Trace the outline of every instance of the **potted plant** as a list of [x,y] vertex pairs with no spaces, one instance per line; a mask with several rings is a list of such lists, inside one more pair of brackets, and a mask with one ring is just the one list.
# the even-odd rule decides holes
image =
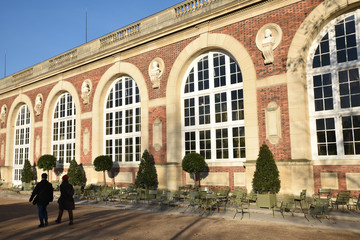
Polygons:
[[34,180],[34,176],[31,164],[30,164],[29,160],[25,160],[21,176],[21,179],[24,192],[25,191],[30,191],[32,187],[32,183],[30,183]]
[[101,155],[97,157],[96,157],[94,161],[94,166],[96,171],[103,171],[103,175],[104,185],[106,185],[105,171],[110,171],[113,167],[113,162],[110,156],[105,155]]
[[135,185],[137,188],[141,188],[145,189],[145,191],[143,198],[148,198],[148,194],[149,190],[150,189],[154,190],[157,189],[158,183],[157,173],[154,160],[152,155],[146,150],[145,150],[142,156],[142,158],[139,165],[139,169],[136,176]]
[[276,193],[278,193],[280,189],[280,185],[279,172],[273,157],[273,155],[268,146],[264,143],[261,147],[259,153],[256,163],[256,168],[253,179],[252,183],[253,191],[257,193],[257,206],[260,207],[273,208],[276,204]]
[[193,152],[185,155],[182,161],[182,168],[184,171],[194,175],[195,187],[197,184],[197,180],[199,180],[199,187],[200,185],[200,176],[199,178],[200,173],[206,169],[206,163],[204,157],[197,153]]

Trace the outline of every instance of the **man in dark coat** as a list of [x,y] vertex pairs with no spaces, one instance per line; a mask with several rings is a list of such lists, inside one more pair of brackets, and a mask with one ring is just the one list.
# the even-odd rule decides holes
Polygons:
[[47,181],[47,175],[48,174],[44,173],[41,175],[42,179],[39,183],[38,183],[33,191],[29,201],[30,202],[34,200],[33,205],[37,204],[38,210],[38,214],[40,222],[40,225],[37,227],[43,227],[48,225],[48,218],[47,209],[46,209],[48,204],[53,201],[53,189],[52,184]]
[[60,198],[58,199],[59,209],[58,217],[56,221],[54,222],[59,223],[60,223],[62,218],[63,210],[68,210],[69,218],[69,225],[73,225],[73,211],[75,207],[73,196],[74,192],[73,186],[68,182],[68,175],[64,175],[62,178],[62,182],[60,186]]

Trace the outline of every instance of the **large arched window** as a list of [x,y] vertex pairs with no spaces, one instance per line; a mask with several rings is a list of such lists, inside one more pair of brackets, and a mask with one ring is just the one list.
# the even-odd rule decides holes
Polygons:
[[204,156],[207,161],[220,161],[245,160],[245,135],[243,93],[243,84],[241,71],[236,61],[228,54],[221,52],[208,52],[195,59],[188,70],[184,80],[184,85],[182,93],[182,125],[183,155],[192,152],[197,152]]
[[308,62],[308,87],[309,99],[310,121],[313,151],[313,159],[336,159],[356,157],[360,156],[360,90],[359,67],[360,63],[359,32],[360,26],[359,22],[360,12],[358,9],[357,11],[343,15],[331,21],[322,31],[314,42],[310,50]]
[[13,170],[14,168],[13,181],[14,185],[18,185],[21,184],[21,179],[22,171],[25,160],[29,160],[30,140],[30,113],[28,108],[26,105],[22,105],[19,110],[16,118],[15,127],[14,161]]
[[59,165],[68,164],[70,161],[75,159],[75,141],[76,111],[72,96],[68,93],[63,93],[58,99],[56,103],[53,115],[52,142],[52,151],[57,160]]
[[111,156],[114,162],[125,163],[136,162],[140,161],[141,147],[141,122],[140,99],[139,90],[135,81],[130,76],[124,76],[115,80],[108,91],[105,104],[105,125],[104,134],[105,132],[104,140],[105,138],[104,146],[106,155]]

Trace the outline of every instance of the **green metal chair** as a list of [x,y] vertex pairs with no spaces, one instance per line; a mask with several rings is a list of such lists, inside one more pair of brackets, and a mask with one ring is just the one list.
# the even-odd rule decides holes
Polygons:
[[[319,198],[314,200],[316,201],[312,204],[310,206],[308,209],[308,215],[313,216],[311,217],[316,218],[321,222],[321,221],[319,218],[319,216],[326,216],[324,217],[328,219],[329,203],[329,199],[327,198]],[[306,216],[306,214],[304,214],[305,218],[309,221]]]
[[233,219],[236,217],[237,213],[240,213],[240,211],[242,215],[241,220],[242,220],[245,213],[248,213],[250,219],[250,203],[249,199],[243,198],[238,198],[236,199],[239,200],[234,202],[235,213]]
[[248,199],[250,203],[256,203],[257,199],[257,194],[252,191],[247,195],[247,199]]
[[304,213],[303,204],[306,204],[306,194],[307,190],[305,189],[304,189],[300,192],[300,196],[299,197],[295,197],[294,199],[295,203],[295,207],[296,209],[296,204],[299,203],[301,211]]
[[186,201],[185,202],[187,205],[187,207],[184,212],[188,211],[186,210],[190,208],[194,209],[197,208],[199,209],[201,206],[200,193],[197,191],[190,191],[189,195],[189,199]]
[[353,206],[355,210],[360,210],[360,193],[358,197],[353,196],[351,200],[352,200],[349,204],[350,210]]
[[204,209],[202,214],[204,214],[205,213],[208,208],[209,210],[209,215],[213,214],[212,213],[212,209],[215,207],[217,210],[217,211],[219,210],[217,196],[215,193],[207,193],[203,195],[202,193],[200,196],[200,208]]
[[279,211],[284,219],[284,212],[291,212],[292,216],[294,216],[295,207],[295,203],[294,198],[290,197],[286,197],[282,202],[281,200],[279,207],[276,203],[276,206],[272,208],[273,212],[273,217],[275,212],[275,211]]
[[343,210],[345,209],[345,205],[348,210],[349,208],[349,203],[351,196],[351,192],[349,191],[340,191],[337,196],[335,201],[331,201],[331,203],[332,207],[336,206],[337,210],[340,204],[341,205],[343,206]]
[[318,193],[313,195],[314,198],[326,198],[330,200],[332,196],[332,189],[323,188],[319,188],[318,191]]

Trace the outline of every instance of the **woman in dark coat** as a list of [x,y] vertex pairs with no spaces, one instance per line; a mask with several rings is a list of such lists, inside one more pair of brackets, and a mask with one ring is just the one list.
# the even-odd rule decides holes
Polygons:
[[64,175],[62,178],[62,182],[60,186],[60,197],[58,200],[59,208],[58,217],[56,221],[54,222],[59,223],[61,222],[62,215],[64,210],[68,210],[69,218],[69,225],[73,225],[73,211],[75,207],[73,196],[74,192],[73,186],[68,182],[68,175]]

